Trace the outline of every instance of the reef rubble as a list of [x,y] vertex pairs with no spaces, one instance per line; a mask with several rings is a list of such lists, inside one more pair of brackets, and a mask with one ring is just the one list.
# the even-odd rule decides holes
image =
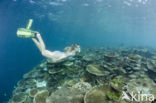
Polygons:
[[[21,80],[17,84],[17,86],[13,92],[12,95],[8,103],[156,103],[156,53],[155,49],[136,47],[109,48],[102,47],[100,48],[87,48],[81,50],[83,51],[74,57],[59,63],[50,63],[46,60],[43,61],[29,72],[25,74]],[[144,98],[140,99],[139,96],[143,93]],[[135,98],[132,94],[132,91],[135,95]],[[125,99],[125,93],[127,97]]]

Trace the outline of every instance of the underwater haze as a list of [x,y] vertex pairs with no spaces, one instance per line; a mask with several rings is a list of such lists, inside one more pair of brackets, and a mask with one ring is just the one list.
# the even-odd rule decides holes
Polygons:
[[44,59],[37,48],[34,44],[31,39],[19,38],[16,33],[18,28],[25,27],[29,19],[33,19],[33,24],[31,29],[40,32],[45,42],[46,46],[48,50],[63,50],[67,46],[77,43],[83,48],[91,47],[110,46],[136,46],[156,48],[156,1],[154,0],[0,0],[0,82],[0,102],[2,103],[6,101],[11,97],[14,87],[16,87],[17,81],[21,79],[23,75],[29,71],[35,66],[40,63]]

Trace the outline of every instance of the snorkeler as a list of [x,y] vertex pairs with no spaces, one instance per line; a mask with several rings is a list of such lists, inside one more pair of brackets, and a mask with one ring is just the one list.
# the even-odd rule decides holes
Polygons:
[[74,44],[70,47],[67,47],[63,50],[65,50],[65,52],[55,51],[52,52],[48,50],[46,50],[46,48],[41,36],[38,32],[36,35],[37,39],[36,38],[32,38],[33,41],[39,49],[41,53],[44,57],[48,58],[49,61],[53,63],[59,62],[67,58],[68,57],[76,55],[77,52],[80,52],[80,46],[76,44]]
[[55,51],[50,51],[46,49],[44,42],[40,34],[36,31],[34,31],[30,30],[30,28],[32,24],[33,20],[31,18],[28,23],[26,28],[19,28],[17,31],[17,35],[20,37],[28,38],[32,38],[33,42],[34,42],[40,51],[42,55],[48,59],[48,61],[53,63],[60,62],[67,58],[68,57],[75,56],[76,54],[76,53],[80,52],[80,46],[76,44],[74,44],[70,47],[67,47],[63,50],[65,50],[65,52]]

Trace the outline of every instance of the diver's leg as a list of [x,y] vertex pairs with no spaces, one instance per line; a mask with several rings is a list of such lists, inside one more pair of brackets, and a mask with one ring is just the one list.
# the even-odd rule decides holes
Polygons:
[[38,38],[40,45],[41,48],[44,52],[45,48],[45,45],[43,40],[40,34],[39,33],[35,36]]
[[[51,58],[53,60],[54,53],[50,51],[45,49],[45,46],[41,36],[40,36],[40,34],[38,34],[36,36],[38,38],[38,40],[34,38],[32,38],[33,41],[39,49],[41,53],[44,57],[46,57],[46,58]],[[39,40],[39,41],[38,40]]]
[[40,51],[41,53],[42,51],[42,50],[39,42],[34,38],[32,38],[33,41],[36,45]]
[[[50,57],[54,54],[51,52],[52,51],[46,50],[44,42],[40,34],[39,33],[35,36],[38,38],[39,41],[38,45],[39,43],[40,50],[42,55],[48,58],[52,58]],[[37,40],[37,42],[38,42],[38,41]]]
[[50,57],[51,52],[42,48],[41,47],[40,43],[34,38],[32,38],[33,41],[39,49],[42,55],[46,57]]

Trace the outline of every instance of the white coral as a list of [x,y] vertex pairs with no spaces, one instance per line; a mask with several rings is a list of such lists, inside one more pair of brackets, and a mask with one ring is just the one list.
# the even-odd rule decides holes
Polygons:
[[47,83],[46,81],[42,81],[42,82],[37,81],[36,84],[37,87],[46,87]]

